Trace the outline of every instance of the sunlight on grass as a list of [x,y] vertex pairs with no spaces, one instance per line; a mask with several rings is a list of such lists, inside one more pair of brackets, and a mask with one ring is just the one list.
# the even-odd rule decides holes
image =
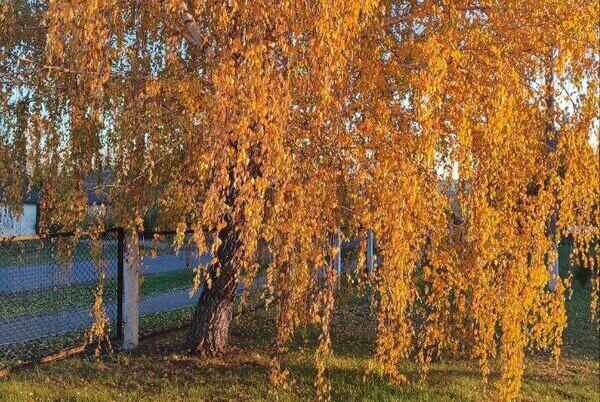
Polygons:
[[[188,356],[184,350],[185,330],[145,342],[135,354],[120,353],[97,361],[84,356],[15,373],[9,380],[0,381],[0,401],[58,400],[91,401],[205,401],[305,401],[314,399],[314,369],[313,360],[316,330],[308,329],[299,333],[290,352],[284,359],[284,365],[292,372],[289,390],[273,389],[268,384],[268,364],[271,353],[270,344],[273,334],[273,318],[271,312],[259,311],[249,317],[237,320],[232,332],[234,350],[226,357],[215,359],[202,359]],[[409,380],[409,385],[393,386],[386,379],[368,372],[373,345],[373,322],[367,306],[359,298],[343,298],[334,322],[334,355],[329,362],[329,377],[332,381],[334,401],[481,401],[493,391],[493,382],[484,385],[476,368],[466,362],[441,362],[434,364],[428,378],[422,382],[415,364],[406,363],[400,368]],[[556,372],[553,364],[538,357],[532,358],[527,367],[521,396],[523,401],[597,401],[600,397],[600,370],[597,349],[567,343],[567,352]],[[567,338],[575,336],[586,342],[596,336],[579,311],[569,323]],[[587,305],[579,300],[586,297],[585,288],[577,289],[569,306],[571,313]],[[179,320],[183,323],[190,316],[188,310],[170,316],[156,317],[160,321]]]

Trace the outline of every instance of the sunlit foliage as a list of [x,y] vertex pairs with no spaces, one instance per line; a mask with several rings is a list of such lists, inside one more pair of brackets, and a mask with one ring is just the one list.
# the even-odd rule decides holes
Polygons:
[[[360,262],[352,275],[361,288],[372,288],[378,321],[374,370],[401,384],[405,379],[397,369],[400,359],[417,357],[426,375],[429,362],[445,355],[475,359],[485,377],[498,368],[498,397],[509,400],[518,396],[527,350],[548,350],[558,359],[565,322],[565,283],[558,281],[549,292],[549,266],[556,257],[556,243],[564,236],[574,236],[578,252],[594,272],[594,314],[598,315],[598,261],[590,249],[600,234],[600,157],[589,138],[598,135],[599,80],[598,2],[594,1],[534,0],[276,1],[137,0],[127,1],[8,0],[0,5],[0,179],[3,202],[16,207],[24,184],[32,181],[43,186],[43,228],[78,229],[86,218],[85,178],[100,172],[111,172],[102,190],[108,192],[113,224],[139,230],[147,213],[159,210],[159,226],[194,230],[196,244],[219,258],[223,230],[234,232],[231,251],[217,266],[232,266],[231,277],[250,285],[259,274],[266,277],[265,299],[279,310],[277,349],[282,354],[296,329],[313,322],[323,327],[317,354],[317,388],[322,399],[327,399],[326,363],[331,347],[329,327],[334,306],[336,275],[331,267],[331,236],[339,231],[364,243],[369,228],[377,234],[379,269],[367,273]],[[259,244],[267,244],[271,258],[265,273],[255,261]],[[275,381],[287,378],[274,359]]]

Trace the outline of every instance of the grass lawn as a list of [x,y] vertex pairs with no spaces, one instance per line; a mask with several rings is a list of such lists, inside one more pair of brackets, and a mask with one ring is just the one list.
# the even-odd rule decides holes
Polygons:
[[[272,389],[267,382],[270,344],[273,334],[273,322],[270,312],[258,311],[237,321],[232,331],[232,352],[225,357],[216,359],[203,359],[187,356],[184,350],[185,332],[181,331],[145,341],[135,354],[118,353],[98,361],[88,357],[79,357],[15,373],[6,380],[0,380],[0,401],[265,401],[269,400],[304,401],[314,399],[313,387],[315,334],[310,330],[299,335],[291,352],[284,360],[284,365],[290,370],[293,381],[289,390]],[[374,321],[365,303],[355,298],[347,298],[339,305],[334,321],[334,356],[329,363],[334,401],[480,401],[486,399],[493,387],[483,385],[476,368],[464,362],[444,362],[435,364],[429,378],[424,383],[419,380],[416,365],[405,363],[401,368],[411,383],[397,388],[376,375],[365,375],[373,346]],[[564,356],[556,372],[553,364],[541,358],[532,358],[527,367],[522,393],[522,401],[600,401],[600,348],[597,331],[585,321],[589,291],[579,286],[569,306],[570,316]]]
[[[53,239],[47,239],[11,240],[0,242],[0,270],[3,267],[22,267],[39,265],[56,264],[60,263],[61,257],[59,250],[71,250],[63,256],[70,262],[80,262],[91,261],[93,258],[89,239],[82,239],[73,245],[73,238],[55,238]],[[116,237],[109,235],[101,241],[103,255],[108,259],[113,259],[117,258],[117,244]]]

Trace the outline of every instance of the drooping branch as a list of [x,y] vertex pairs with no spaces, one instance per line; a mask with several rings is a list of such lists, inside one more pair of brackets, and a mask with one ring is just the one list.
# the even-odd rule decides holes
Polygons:
[[[202,42],[202,36],[200,27],[195,19],[191,10],[186,1],[187,0],[180,0],[178,4],[176,12],[179,13],[179,20],[183,28],[182,32],[185,38],[194,46],[200,46]],[[138,0],[138,5],[145,3],[163,3],[163,0]]]
[[196,21],[190,11],[185,1],[180,1],[180,10],[183,25],[185,29],[183,33],[186,38],[189,42],[195,46],[200,46],[202,42],[202,36],[199,24]]

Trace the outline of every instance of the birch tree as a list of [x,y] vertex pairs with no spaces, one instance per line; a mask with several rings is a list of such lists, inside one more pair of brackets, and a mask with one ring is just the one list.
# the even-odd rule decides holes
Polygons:
[[[100,171],[111,171],[110,207],[115,223],[135,234],[149,210],[160,210],[158,221],[163,228],[177,226],[179,243],[186,229],[193,229],[195,246],[214,257],[197,275],[203,289],[187,340],[191,352],[213,356],[226,351],[236,289],[264,275],[264,297],[277,311],[276,351],[284,353],[297,328],[313,323],[322,327],[316,357],[318,396],[327,400],[326,360],[331,351],[330,324],[335,305],[336,273],[330,263],[337,252],[328,237],[339,229],[366,244],[367,229],[377,234],[378,270],[366,273],[361,264],[353,275],[376,293],[377,334],[374,359],[377,370],[399,384],[406,380],[398,368],[400,360],[417,355],[425,376],[432,360],[447,355],[476,359],[485,377],[499,369],[498,396],[509,401],[518,396],[527,349],[551,350],[557,359],[566,322],[563,281],[550,293],[548,263],[559,239],[575,226],[578,250],[589,257],[592,240],[599,237],[599,154],[589,137],[598,135],[598,5],[596,1],[534,0],[487,1],[483,0],[255,1],[158,0],[106,1],[9,0],[0,4],[0,180],[4,204],[17,207],[21,183],[32,177],[43,186],[42,230],[57,224],[66,229],[82,228],[85,214],[85,178]],[[259,241],[267,245],[272,257],[264,273],[255,262]],[[597,259],[587,258],[589,268],[594,270],[594,307],[598,299]],[[455,182],[452,198],[442,183]],[[460,215],[457,226],[450,221],[453,211]],[[13,169],[24,160],[26,168]]]

